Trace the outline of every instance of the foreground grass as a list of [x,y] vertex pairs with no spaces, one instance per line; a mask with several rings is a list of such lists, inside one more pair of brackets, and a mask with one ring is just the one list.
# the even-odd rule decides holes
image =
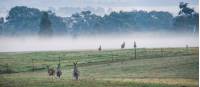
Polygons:
[[[154,82],[148,82],[150,81],[145,82],[144,79],[141,81],[138,80],[140,79],[136,79],[132,81],[130,80],[110,80],[105,80],[87,79],[82,79],[78,81],[73,80],[69,79],[63,79],[41,78],[4,78],[0,80],[0,86],[3,87],[196,87],[198,86],[198,82],[194,84],[194,81],[190,81],[190,80],[179,79],[180,81],[180,83],[176,84],[169,84],[168,85],[169,81],[174,81],[176,82],[178,80],[167,79],[169,80],[161,80],[155,81],[154,79]],[[188,80],[189,82],[191,84],[179,84],[182,83],[186,82],[188,83]],[[163,81],[167,81],[167,83],[165,82],[161,82]]]

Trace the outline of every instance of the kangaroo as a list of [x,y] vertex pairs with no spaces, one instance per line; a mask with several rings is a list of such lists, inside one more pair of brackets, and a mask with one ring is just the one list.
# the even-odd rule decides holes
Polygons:
[[77,62],[74,62],[73,65],[74,65],[73,70],[73,76],[75,80],[78,80],[79,78],[80,71],[79,73],[77,66]]
[[125,48],[125,42],[123,42],[121,46],[121,49]]
[[60,64],[58,64],[56,71],[56,76],[60,78],[62,74],[61,67],[60,69]]
[[100,45],[98,49],[98,51],[101,51],[102,50],[101,45]]
[[48,71],[48,75],[53,77],[51,78],[53,79],[54,74],[55,76],[55,72],[54,68],[49,68],[49,64],[47,67]]

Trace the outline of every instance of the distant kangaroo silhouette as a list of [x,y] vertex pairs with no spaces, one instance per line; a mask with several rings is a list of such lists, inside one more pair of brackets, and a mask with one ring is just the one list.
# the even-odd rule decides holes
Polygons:
[[124,41],[121,45],[121,49],[125,48],[125,43]]
[[101,45],[100,45],[98,49],[98,51],[101,51],[102,50]]

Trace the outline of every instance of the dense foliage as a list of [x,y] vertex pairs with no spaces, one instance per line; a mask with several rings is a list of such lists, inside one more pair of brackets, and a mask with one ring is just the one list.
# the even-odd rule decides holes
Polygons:
[[42,36],[43,36],[47,37],[52,36],[53,32],[51,24],[51,21],[49,20],[48,13],[46,12],[44,12],[41,18],[40,27],[39,35]]
[[184,31],[188,32],[186,31],[193,32],[198,32],[199,30],[198,31],[199,25],[199,14],[195,12],[191,7],[190,9],[187,5],[189,4],[187,3],[181,2],[179,6],[179,7],[180,8],[179,15],[174,18],[174,26],[176,30],[180,30]]
[[[54,35],[72,35],[76,36],[84,34],[87,35],[99,34],[103,34],[108,33],[106,34],[115,33],[137,32],[162,31],[177,32],[183,31],[181,32],[194,32],[198,31],[199,26],[198,23],[199,14],[190,9],[187,5],[184,7],[184,3],[182,3],[183,6],[180,6],[180,10],[179,15],[174,17],[171,13],[162,11],[151,11],[149,12],[141,10],[139,11],[123,12],[125,11],[115,12],[111,12],[110,14],[102,16],[98,16],[94,14],[90,11],[83,11],[79,13],[74,14],[70,17],[62,17],[56,16],[56,14],[50,11],[48,11],[49,18],[51,23],[52,29]],[[30,8],[23,6],[16,6],[10,10],[5,22],[1,22],[0,27],[1,35],[17,36],[24,35],[37,35],[40,30],[40,25],[43,11],[41,11],[38,9],[34,8]]]

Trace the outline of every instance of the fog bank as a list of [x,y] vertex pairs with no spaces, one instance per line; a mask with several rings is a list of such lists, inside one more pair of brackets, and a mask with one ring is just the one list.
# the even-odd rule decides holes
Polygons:
[[197,47],[199,43],[198,35],[173,34],[155,33],[149,33],[147,34],[137,34],[121,35],[117,35],[97,36],[83,36],[75,38],[71,37],[54,37],[46,39],[45,38],[33,37],[20,37],[16,38],[12,37],[1,37],[0,40],[0,52],[9,52],[28,51],[49,51],[64,50],[68,51],[77,50],[97,50],[97,49],[101,44],[102,49],[120,49],[120,47],[124,40],[125,44],[126,42],[125,48],[133,48],[134,40],[136,41],[138,49],[139,48],[150,48],[169,47],[185,47],[187,43],[190,47]]

